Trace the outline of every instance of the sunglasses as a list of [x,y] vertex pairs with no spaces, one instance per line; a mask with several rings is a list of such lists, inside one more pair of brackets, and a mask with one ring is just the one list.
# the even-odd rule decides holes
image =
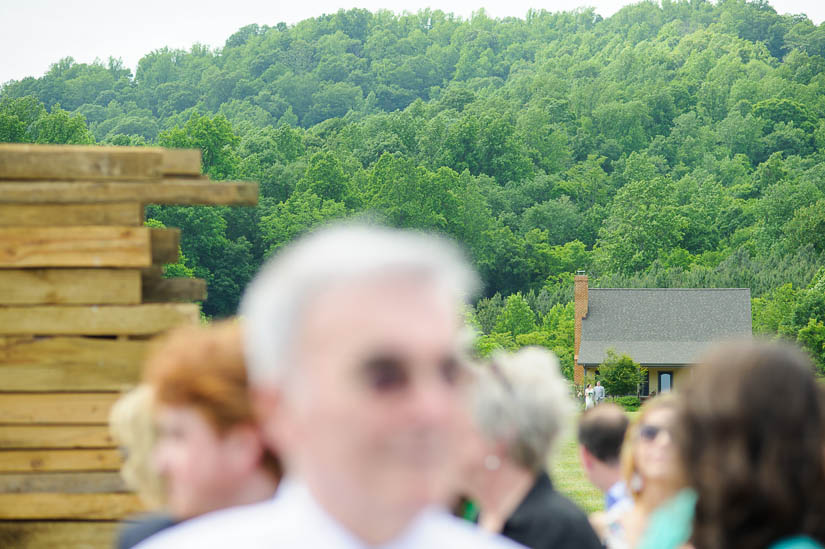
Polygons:
[[666,427],[654,425],[641,425],[638,432],[640,439],[650,442],[654,441],[662,432],[670,434],[670,430]]

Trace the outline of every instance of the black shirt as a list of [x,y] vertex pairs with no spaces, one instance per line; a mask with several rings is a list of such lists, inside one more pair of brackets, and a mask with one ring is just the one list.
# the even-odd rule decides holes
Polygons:
[[602,544],[591,526],[585,513],[571,501],[554,490],[551,480],[545,472],[541,472],[527,495],[504,525],[502,535],[533,549],[602,549]]

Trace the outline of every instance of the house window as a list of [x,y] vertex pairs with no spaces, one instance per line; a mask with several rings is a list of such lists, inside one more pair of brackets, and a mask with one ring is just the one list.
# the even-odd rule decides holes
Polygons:
[[663,371],[658,373],[658,384],[660,393],[666,392],[670,392],[673,388],[673,371]]

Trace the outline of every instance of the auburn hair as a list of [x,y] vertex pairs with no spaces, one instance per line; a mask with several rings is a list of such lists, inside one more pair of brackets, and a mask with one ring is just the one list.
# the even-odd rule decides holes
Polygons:
[[[241,324],[237,321],[220,321],[207,326],[187,326],[174,329],[155,344],[147,359],[144,372],[145,381],[153,388],[156,405],[185,406],[195,408],[220,436],[236,426],[257,424],[248,391],[249,387],[242,346]],[[280,463],[271,451],[265,450],[262,465],[279,479],[281,473]]]

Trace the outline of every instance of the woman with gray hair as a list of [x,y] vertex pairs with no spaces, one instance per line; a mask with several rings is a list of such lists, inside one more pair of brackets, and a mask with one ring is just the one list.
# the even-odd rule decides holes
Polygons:
[[601,543],[591,527],[585,514],[569,500],[555,490],[545,469],[552,450],[574,409],[565,379],[561,376],[557,358],[547,350],[536,348],[525,348],[514,354],[499,354],[480,368],[471,389],[469,405],[470,419],[462,475],[466,481],[465,490],[480,505],[479,526],[485,530],[499,533],[530,548],[579,549],[601,549]]

